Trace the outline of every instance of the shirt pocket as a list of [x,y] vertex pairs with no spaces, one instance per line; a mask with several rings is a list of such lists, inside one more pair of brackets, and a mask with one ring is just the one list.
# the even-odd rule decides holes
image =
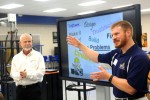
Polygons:
[[38,67],[38,61],[36,60],[31,60],[30,64],[30,68],[35,69],[39,68]]

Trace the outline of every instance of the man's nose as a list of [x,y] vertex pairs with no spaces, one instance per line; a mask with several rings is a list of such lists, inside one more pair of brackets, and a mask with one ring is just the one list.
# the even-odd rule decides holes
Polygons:
[[113,41],[116,37],[115,35],[112,35],[112,36]]

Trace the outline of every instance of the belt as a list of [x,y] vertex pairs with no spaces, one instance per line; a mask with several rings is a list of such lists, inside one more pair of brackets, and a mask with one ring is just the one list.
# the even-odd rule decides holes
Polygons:
[[32,88],[38,86],[39,86],[39,82],[34,84],[28,85],[19,85],[16,87],[21,88]]
[[146,96],[139,96],[137,97],[133,97],[121,98],[115,98],[115,100],[135,100]]

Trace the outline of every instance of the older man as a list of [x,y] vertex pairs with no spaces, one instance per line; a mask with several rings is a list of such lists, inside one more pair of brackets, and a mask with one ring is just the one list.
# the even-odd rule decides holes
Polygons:
[[16,91],[17,97],[16,95],[17,100],[41,100],[41,92],[40,83],[43,79],[43,77],[45,70],[45,66],[43,56],[38,52],[32,49],[32,36],[26,33],[20,36],[20,46],[22,47],[22,51],[13,57],[11,67],[11,76],[14,80],[16,84],[17,88],[16,87]]

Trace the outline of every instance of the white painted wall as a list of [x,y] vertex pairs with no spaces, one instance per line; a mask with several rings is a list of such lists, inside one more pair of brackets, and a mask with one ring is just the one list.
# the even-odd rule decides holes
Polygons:
[[[43,47],[43,55],[48,55],[53,54],[53,50],[56,45],[57,47],[57,44],[55,43],[53,44],[52,36],[52,32],[56,32],[57,30],[57,29],[56,25],[42,25],[26,24],[19,24],[17,25],[18,29],[18,34],[26,33],[33,34],[39,34],[40,36],[40,40],[41,44],[45,45]],[[148,47],[144,47],[143,49],[149,51],[150,51],[150,24],[149,26],[150,22],[150,14],[144,14],[146,15],[142,15],[141,19],[142,27],[142,33],[147,33],[148,37],[147,36],[148,40]],[[9,27],[0,27],[0,34],[7,34],[7,32],[11,30]]]
[[[54,53],[54,47],[58,46],[57,45],[57,43],[53,43],[52,32],[56,32],[57,30],[56,25],[40,25],[24,24],[18,24],[17,26],[18,30],[18,34],[27,33],[32,34],[36,34],[40,35],[40,43],[45,46],[42,47],[42,54],[45,55],[53,55]],[[9,27],[0,27],[0,34],[7,34],[7,32],[11,30]]]
[[57,43],[53,43],[52,32],[56,32],[57,30],[56,31],[56,26],[54,25],[31,25],[23,24],[19,24],[18,27],[18,31],[19,29],[18,33],[21,34],[26,32],[30,34],[39,34],[40,36],[40,43],[45,46],[42,47],[42,48],[43,53],[41,54],[46,55],[53,55],[54,53],[54,47],[57,46]]

